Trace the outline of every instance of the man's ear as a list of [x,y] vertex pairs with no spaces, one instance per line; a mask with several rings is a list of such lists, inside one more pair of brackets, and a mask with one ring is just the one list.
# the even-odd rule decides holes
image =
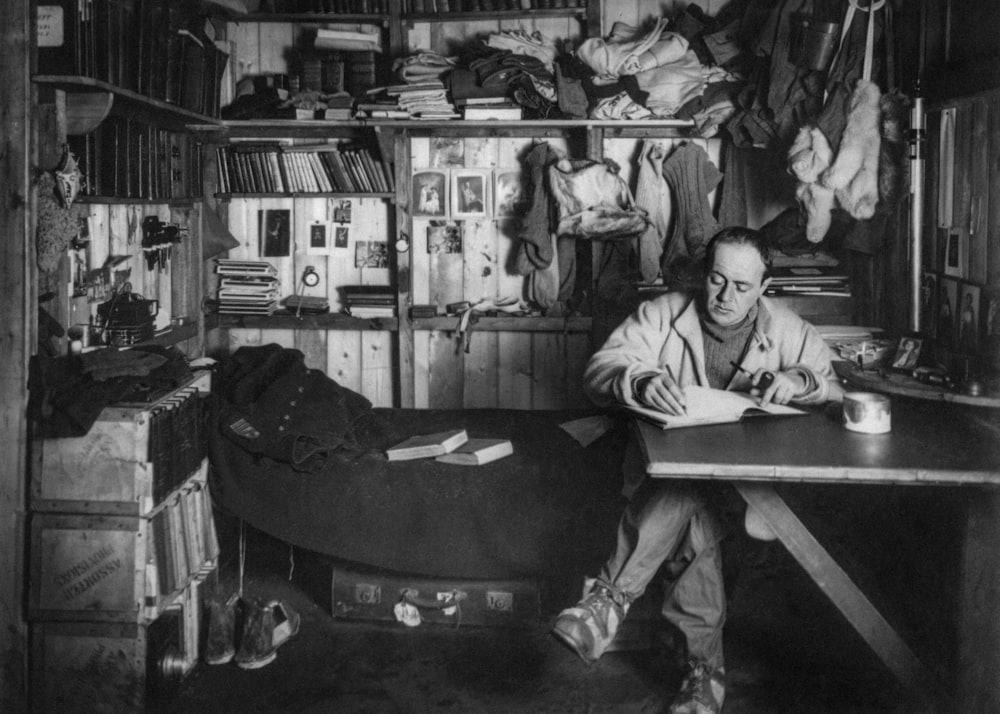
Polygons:
[[762,294],[766,291],[772,280],[772,277],[767,277],[762,281],[760,290]]

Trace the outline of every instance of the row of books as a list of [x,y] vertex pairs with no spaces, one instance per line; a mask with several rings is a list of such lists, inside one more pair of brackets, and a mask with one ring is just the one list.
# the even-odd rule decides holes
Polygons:
[[216,272],[219,276],[216,311],[220,314],[243,315],[271,315],[278,309],[280,285],[275,267],[265,261],[244,261],[232,259],[216,259]]
[[205,413],[198,388],[192,387],[181,391],[153,407],[150,413],[147,459],[152,465],[154,503],[158,503],[200,468],[207,451],[202,422]]
[[58,0],[44,6],[45,17],[39,16],[44,32],[40,33],[38,51],[38,73],[43,74],[83,76],[103,81],[199,113],[214,117],[219,115],[221,82],[229,60],[228,43],[217,39],[201,3],[189,0]]
[[442,13],[455,12],[519,10],[572,8],[585,7],[585,0],[410,0],[403,12],[422,13]]
[[395,190],[393,173],[366,147],[341,148],[330,144],[306,147],[284,147],[277,145],[242,145],[236,144],[217,148],[218,171],[222,193],[389,193]]
[[194,479],[154,512],[150,519],[149,537],[153,543],[147,545],[147,564],[146,607],[155,608],[159,602],[185,588],[192,579],[212,569],[220,553],[208,491],[202,481]]
[[388,14],[392,0],[262,0],[258,12],[267,13],[314,13],[337,14]]
[[396,313],[396,296],[390,287],[384,286],[358,285],[360,286],[344,286],[339,289],[342,306],[347,313],[354,317],[365,318],[394,317]]
[[158,127],[118,115],[108,116],[94,131],[79,135],[70,135],[67,139],[70,149],[76,157],[82,175],[81,190],[82,195],[151,199],[169,199],[188,198],[201,195],[201,154],[190,135]]

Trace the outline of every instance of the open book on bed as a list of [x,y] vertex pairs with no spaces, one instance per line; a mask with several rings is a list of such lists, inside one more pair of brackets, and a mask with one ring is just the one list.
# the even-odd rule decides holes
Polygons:
[[803,415],[808,413],[800,409],[786,405],[769,404],[762,406],[758,403],[758,398],[747,393],[708,388],[693,385],[685,388],[687,413],[682,415],[670,415],[654,408],[626,406],[629,411],[663,429],[668,429],[713,424],[738,422],[746,418],[762,416],[784,416]]

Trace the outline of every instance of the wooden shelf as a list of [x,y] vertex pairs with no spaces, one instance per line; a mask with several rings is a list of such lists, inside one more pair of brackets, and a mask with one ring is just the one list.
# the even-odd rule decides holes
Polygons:
[[586,6],[570,8],[527,9],[486,11],[461,11],[438,13],[414,13],[403,15],[402,19],[404,23],[411,26],[418,22],[440,23],[449,22],[503,20],[518,19],[534,19],[564,17],[579,17],[584,18],[588,15]]
[[212,316],[211,322],[214,327],[236,329],[272,329],[315,330],[394,331],[398,330],[398,319],[394,317],[378,318],[357,318],[339,313],[330,313],[319,315],[305,315],[297,316],[285,310],[281,310],[270,316],[249,316],[221,314]]
[[339,23],[362,23],[388,26],[388,20],[386,16],[381,14],[361,13],[275,13],[253,12],[252,13],[231,15],[233,22],[316,24]]
[[91,92],[109,92],[114,98],[114,103],[123,109],[127,109],[130,116],[145,115],[144,119],[159,125],[173,124],[183,128],[186,124],[195,123],[201,125],[217,123],[217,120],[161,100],[153,99],[129,90],[121,88],[103,81],[83,76],[57,75],[36,75],[31,79],[37,84],[72,93]]
[[[585,333],[590,331],[592,326],[592,318],[578,316],[565,318],[559,317],[512,316],[492,317],[482,316],[470,321],[470,330],[522,332],[561,332]],[[440,317],[411,319],[410,323],[414,330],[458,331],[461,318],[457,316],[438,316]]]
[[195,132],[218,135],[218,140],[213,137],[208,140],[225,141],[232,138],[333,138],[359,135],[369,129],[385,129],[408,132],[414,135],[473,134],[478,136],[523,134],[538,136],[577,130],[601,129],[613,136],[630,137],[650,135],[670,136],[673,131],[678,136],[688,136],[695,128],[691,120],[666,119],[629,121],[586,119],[552,120],[529,119],[512,122],[493,120],[459,120],[373,119],[326,120],[256,119],[252,120],[226,120],[205,124],[189,124],[186,128]]
[[74,202],[82,204],[107,205],[118,205],[122,204],[129,205],[168,205],[172,207],[190,207],[201,201],[201,199],[192,197],[172,198],[144,198],[101,196],[78,195]]
[[1000,395],[971,396],[940,387],[925,384],[906,374],[883,370],[862,370],[852,363],[838,360],[833,363],[837,375],[853,388],[866,390],[906,397],[990,408],[1000,408]]
[[393,192],[379,192],[375,193],[369,192],[287,192],[283,193],[215,193],[215,197],[224,200],[256,198],[370,198],[394,201],[397,195]]

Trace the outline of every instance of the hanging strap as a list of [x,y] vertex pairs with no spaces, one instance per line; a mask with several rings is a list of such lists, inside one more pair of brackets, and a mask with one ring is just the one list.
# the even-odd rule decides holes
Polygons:
[[[862,7],[858,4],[858,0],[849,0],[842,27],[840,41],[836,52],[828,70],[826,86],[829,87],[831,78],[841,56],[846,39],[850,31],[856,11],[868,12],[868,20],[864,59],[862,73],[862,79],[870,81],[871,77],[874,49],[874,13],[884,7],[887,0],[871,0],[869,7]],[[828,97],[828,89],[824,97],[824,103]]]

